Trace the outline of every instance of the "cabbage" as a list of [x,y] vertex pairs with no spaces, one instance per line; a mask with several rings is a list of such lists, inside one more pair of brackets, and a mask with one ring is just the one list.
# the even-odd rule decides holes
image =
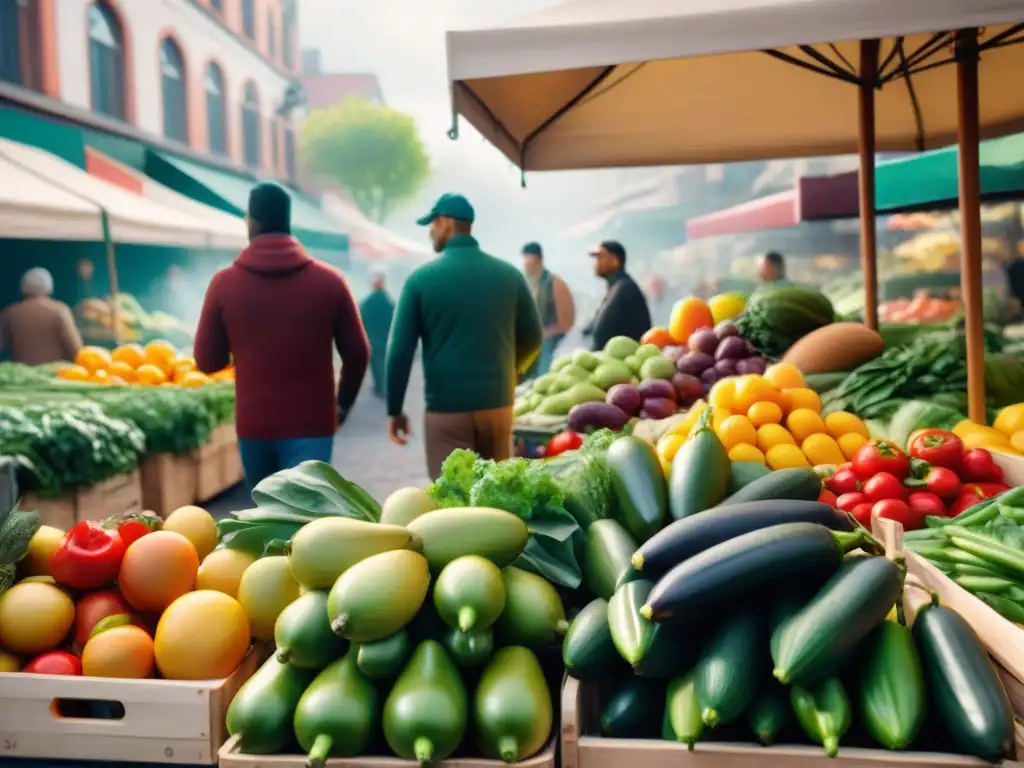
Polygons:
[[986,393],[993,406],[1000,408],[1020,402],[1024,392],[1024,359],[1016,355],[1003,353],[985,355],[985,385]]
[[949,407],[922,400],[911,400],[905,402],[895,413],[886,431],[886,437],[901,446],[906,447],[910,437],[917,430],[931,428],[950,430],[965,417],[958,411]]

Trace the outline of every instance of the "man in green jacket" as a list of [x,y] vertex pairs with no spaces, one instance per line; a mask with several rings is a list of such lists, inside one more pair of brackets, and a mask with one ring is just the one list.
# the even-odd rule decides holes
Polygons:
[[527,371],[539,352],[543,338],[539,315],[530,290],[522,274],[511,265],[483,252],[471,232],[476,213],[462,195],[444,194],[417,224],[430,227],[431,242],[441,257],[417,269],[405,283],[395,313],[386,359],[386,390],[390,439],[405,446],[410,429],[403,405],[416,347],[422,341],[426,404],[424,431],[428,470],[432,478],[439,477],[443,461],[456,448],[472,449],[485,458],[499,460],[511,456],[514,390],[519,376]]
[[360,305],[360,312],[364,328],[371,348],[370,367],[373,383],[373,394],[378,397],[384,397],[384,372],[387,344],[393,317],[395,305],[385,288],[384,276],[378,273],[373,276],[371,292]]

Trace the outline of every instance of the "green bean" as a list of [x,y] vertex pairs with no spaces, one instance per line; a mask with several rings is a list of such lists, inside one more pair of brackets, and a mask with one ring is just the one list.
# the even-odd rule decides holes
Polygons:
[[1010,621],[1019,624],[1024,624],[1024,607],[1002,596],[988,593],[981,593],[976,596],[987,604],[994,610]]

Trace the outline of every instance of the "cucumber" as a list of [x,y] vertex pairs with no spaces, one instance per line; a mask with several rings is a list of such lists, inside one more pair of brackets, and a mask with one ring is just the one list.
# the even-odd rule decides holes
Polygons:
[[731,474],[728,494],[731,495],[752,482],[761,478],[771,473],[771,470],[763,464],[752,462],[747,462],[731,461]]
[[442,639],[442,643],[458,667],[463,671],[477,669],[485,666],[493,654],[494,648],[494,641],[493,632],[491,628],[476,630],[467,633],[457,629],[449,629]]
[[360,644],[356,652],[356,666],[366,677],[372,680],[392,680],[400,674],[411,653],[413,647],[407,631],[403,628],[394,634],[379,640],[372,642]]
[[847,661],[866,637],[883,622],[901,594],[902,576],[898,567],[886,557],[863,557],[847,563],[834,575],[799,613],[778,630],[772,640],[773,675],[784,684],[806,684],[836,674],[843,663]]
[[671,523],[646,542],[641,545],[632,558],[631,565],[643,578],[656,580],[683,561],[709,548],[742,534],[780,524],[798,522],[817,523],[831,529],[849,531],[854,529],[848,516],[826,504],[815,501],[786,501],[768,500],[719,507]]
[[744,712],[757,695],[758,683],[763,677],[762,661],[764,652],[763,623],[760,611],[745,608],[734,615],[714,633],[704,648],[694,670],[695,689],[702,720],[706,726],[714,727],[732,722]]
[[600,712],[600,733],[605,738],[633,738],[644,739],[656,737],[663,713],[662,709],[665,698],[665,686],[664,682],[633,676],[629,676],[614,688],[613,692],[602,704]]
[[790,698],[797,721],[806,734],[814,741],[823,746],[828,757],[833,758],[838,754],[839,741],[849,728],[852,722],[852,710],[848,696],[839,678],[831,677],[807,687],[796,685],[790,689]]
[[584,607],[572,621],[565,635],[562,646],[562,657],[567,673],[578,680],[587,681],[604,679],[626,668],[614,644],[609,626],[608,611],[608,602],[601,598],[597,598]]
[[895,621],[886,620],[871,638],[858,682],[857,701],[859,714],[869,734],[885,748],[898,750],[907,748],[914,740],[923,724],[927,712],[924,679],[920,658],[910,630]]
[[583,581],[596,596],[608,600],[612,597],[619,581],[630,567],[631,558],[637,549],[636,541],[618,521],[609,519],[595,521],[586,532],[583,556]]
[[814,523],[787,523],[744,534],[712,547],[676,566],[657,582],[641,612],[644,617],[659,623],[699,622],[706,619],[705,613],[713,613],[745,599],[809,583],[821,583],[838,569],[847,548],[858,546],[865,536],[860,532],[836,532]]
[[700,707],[696,694],[694,675],[692,672],[674,679],[669,683],[666,695],[662,737],[668,740],[675,740],[685,744],[692,751],[702,735],[705,728],[701,715]]
[[772,678],[754,701],[748,712],[748,724],[751,731],[762,746],[771,746],[791,719],[791,704],[786,690],[776,681]]
[[776,638],[781,638],[782,634],[780,630],[802,610],[808,603],[813,592],[809,594],[808,590],[799,588],[791,592],[784,594],[774,602],[770,610],[768,623],[770,644],[770,653],[773,655],[777,653],[778,642]]
[[657,456],[651,446],[638,438],[627,436],[614,441],[605,454],[605,462],[608,468],[618,505],[618,516],[621,523],[638,542],[643,542],[660,529],[664,522],[667,511],[667,489]]
[[702,414],[700,425],[679,449],[672,461],[669,479],[668,499],[669,511],[673,519],[680,520],[718,505],[727,495],[731,478],[731,463],[724,445],[710,426],[710,407]]
[[774,471],[763,477],[749,483],[722,501],[722,505],[731,505],[746,502],[771,500],[790,501],[816,501],[820,494],[822,486],[821,478],[811,469],[799,468],[788,468]]
[[1013,713],[1001,682],[990,662],[987,653],[965,620],[958,614],[942,606],[932,604],[921,609],[913,623],[912,634],[920,654],[930,696],[931,712],[959,749],[966,753],[991,762],[998,762],[1011,753],[1014,741]]
[[679,640],[673,636],[669,627],[651,622],[641,616],[639,612],[653,587],[653,583],[646,581],[635,581],[621,587],[608,603],[608,622],[613,642],[621,657],[639,674],[647,677],[664,678],[672,677],[678,670],[683,661]]
[[239,735],[241,745],[247,754],[274,754],[288,748],[294,738],[293,721],[299,700],[317,674],[316,670],[299,668],[279,661],[272,655],[241,687],[232,700],[226,714],[226,727],[231,736]]

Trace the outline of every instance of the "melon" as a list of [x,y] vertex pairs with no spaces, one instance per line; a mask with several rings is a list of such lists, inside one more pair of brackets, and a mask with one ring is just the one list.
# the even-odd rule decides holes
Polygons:
[[882,354],[886,345],[878,333],[859,323],[844,322],[827,325],[808,334],[792,345],[782,358],[782,362],[794,365],[805,374],[827,373],[850,371]]
[[387,498],[382,507],[380,523],[401,526],[405,526],[420,516],[429,512],[437,510],[439,506],[423,489],[415,487],[407,487],[394,492]]

